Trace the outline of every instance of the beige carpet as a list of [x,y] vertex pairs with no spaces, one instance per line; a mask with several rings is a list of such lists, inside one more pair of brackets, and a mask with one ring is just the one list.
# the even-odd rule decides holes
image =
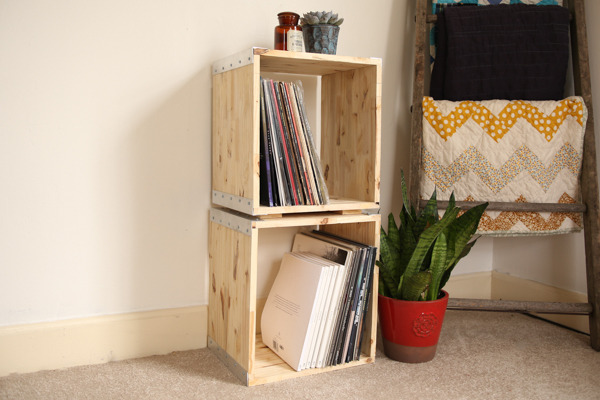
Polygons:
[[60,370],[8,376],[0,379],[0,399],[303,399],[323,398],[330,399],[557,399],[600,399],[600,354],[589,347],[589,337],[527,316],[512,314],[457,311],[448,311],[436,357],[429,363],[414,365],[398,363],[387,359],[379,350],[375,364],[356,367],[249,388],[241,385],[208,349],[174,353],[168,355]]

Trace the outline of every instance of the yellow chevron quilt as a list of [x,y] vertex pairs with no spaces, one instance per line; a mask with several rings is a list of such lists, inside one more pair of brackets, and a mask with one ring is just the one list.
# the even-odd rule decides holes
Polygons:
[[[437,187],[437,199],[447,200],[453,190],[457,200],[547,203],[575,203],[579,197],[579,178],[582,160],[583,140],[588,111],[581,97],[572,97],[559,101],[518,101],[498,100],[453,102],[435,100],[427,96],[423,100],[423,138],[421,198],[429,198]],[[479,234],[501,235],[540,235],[572,232],[582,229],[581,214],[575,213],[524,212],[489,211],[484,214],[478,229]]]

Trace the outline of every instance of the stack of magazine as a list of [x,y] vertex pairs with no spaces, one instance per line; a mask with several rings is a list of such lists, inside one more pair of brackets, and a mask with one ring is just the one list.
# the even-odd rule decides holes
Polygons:
[[269,206],[314,205],[328,204],[329,198],[320,163],[305,110],[301,83],[279,82],[261,78],[261,94],[260,98],[261,120],[260,178],[261,204]]
[[345,363],[359,359],[365,318],[370,296],[377,248],[318,231],[296,233],[292,251],[283,256],[280,269],[266,301],[261,320],[263,342],[293,368],[298,371],[309,368],[317,368]]

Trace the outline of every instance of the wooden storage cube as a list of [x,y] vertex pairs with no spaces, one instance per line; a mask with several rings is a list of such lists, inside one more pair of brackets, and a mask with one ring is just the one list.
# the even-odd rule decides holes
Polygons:
[[[271,382],[374,362],[377,330],[377,305],[378,271],[375,267],[369,304],[366,316],[361,358],[357,361],[336,366],[295,371],[262,343],[258,324],[265,299],[257,298],[257,287],[259,279],[259,256],[263,250],[259,241],[261,232],[266,235],[268,230],[282,231],[291,229],[306,230],[316,228],[371,245],[379,246],[380,215],[328,213],[294,214],[281,217],[260,218],[249,216],[229,210],[213,208],[210,217],[209,248],[210,258],[208,339],[209,345],[234,374],[249,386]],[[292,241],[290,235],[277,235],[283,240],[289,240],[286,251],[291,251]]]
[[[381,60],[375,59],[270,50],[253,48],[213,64],[213,130],[212,203],[252,215],[257,215],[379,208],[380,158]],[[320,154],[323,171],[331,199],[331,204],[319,206],[301,206],[269,207],[260,205],[260,76],[266,73],[290,74],[290,80],[297,80],[302,74],[321,77],[321,99],[316,99],[321,111],[321,150]]]

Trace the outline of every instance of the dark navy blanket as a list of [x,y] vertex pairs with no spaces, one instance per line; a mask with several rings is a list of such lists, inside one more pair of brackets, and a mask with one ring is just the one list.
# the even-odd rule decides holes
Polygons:
[[557,6],[499,5],[495,6],[455,6],[446,8],[438,17],[438,48],[430,84],[430,95],[437,100],[486,100],[490,99],[525,100],[563,100],[569,52],[569,13],[566,8]]

